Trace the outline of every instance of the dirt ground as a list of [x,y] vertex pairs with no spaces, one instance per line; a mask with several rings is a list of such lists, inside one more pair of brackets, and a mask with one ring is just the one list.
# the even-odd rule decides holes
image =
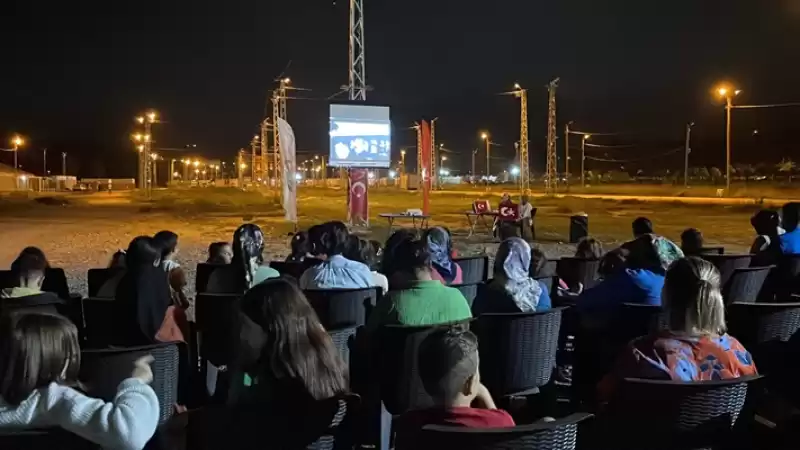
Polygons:
[[[73,194],[55,199],[27,198],[0,198],[0,267],[7,267],[23,247],[31,245],[42,248],[53,266],[66,268],[72,291],[86,294],[86,273],[88,269],[105,266],[115,250],[125,247],[133,237],[168,229],[180,234],[178,261],[188,269],[192,279],[195,265],[205,260],[208,243],[216,241],[230,241],[234,230],[243,223],[251,221],[262,227],[268,239],[266,259],[283,260],[288,253],[288,234],[295,226],[286,222],[276,200],[268,193],[244,193],[230,189],[198,189],[157,191],[149,201],[128,193]],[[550,258],[574,253],[574,246],[565,243],[568,239],[569,215],[588,213],[590,233],[610,249],[630,238],[630,222],[638,216],[647,216],[653,221],[657,232],[677,241],[681,232],[688,227],[696,227],[704,233],[708,245],[724,245],[730,253],[746,251],[754,236],[748,220],[758,207],[754,205],[688,205],[675,202],[666,203],[570,198],[545,198],[535,199],[537,243]],[[456,247],[461,254],[494,254],[497,245],[479,225],[474,236],[470,237],[465,212],[476,198],[489,198],[496,206],[500,194],[436,192],[432,197],[431,224],[447,226],[454,234]],[[298,199],[299,227],[304,230],[314,223],[345,219],[345,200],[343,191],[302,188]],[[358,233],[383,242],[389,233],[386,221],[377,215],[421,207],[421,195],[384,188],[370,191],[371,229]],[[411,226],[401,221],[395,226]]]

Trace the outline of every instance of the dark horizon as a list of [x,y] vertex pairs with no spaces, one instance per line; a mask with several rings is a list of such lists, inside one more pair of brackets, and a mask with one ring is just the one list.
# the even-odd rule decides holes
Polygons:
[[[629,0],[540,2],[419,1],[365,0],[368,102],[392,106],[394,161],[399,161],[399,147],[414,144],[413,121],[437,116],[437,140],[454,152],[455,170],[469,170],[472,148],[482,148],[479,132],[486,129],[501,146],[493,151],[510,164],[519,135],[519,103],[514,97],[497,95],[518,83],[528,89],[531,168],[540,173],[544,166],[548,80],[560,76],[558,95],[558,153],[563,154],[563,125],[574,120],[576,128],[596,132],[636,132],[629,136],[595,140],[602,144],[635,144],[631,150],[615,150],[620,159],[636,159],[682,146],[686,122],[694,121],[692,165],[724,167],[724,103],[711,92],[719,81],[727,81],[744,91],[736,103],[758,104],[800,101],[800,0],[777,0],[765,3],[742,0],[676,1],[658,5]],[[4,25],[0,29],[4,63],[0,78],[0,147],[6,148],[13,132],[25,136],[28,144],[18,153],[24,170],[41,173],[42,148],[48,148],[48,166],[60,172],[60,152],[68,152],[69,172],[83,176],[135,176],[134,117],[150,107],[158,111],[165,124],[154,127],[155,148],[198,144],[196,155],[232,161],[238,148],[246,147],[265,111],[265,101],[277,76],[290,76],[295,86],[312,89],[291,94],[306,100],[288,100],[288,116],[297,136],[298,150],[322,155],[328,153],[328,98],[347,82],[348,2],[344,0],[320,2],[232,1],[209,7],[182,0],[145,8],[141,5],[88,2],[40,6],[16,0],[2,6]],[[795,126],[800,122],[800,108],[734,111],[733,163],[777,163],[783,158],[798,158]],[[681,169],[682,156],[655,161],[648,164]],[[1,152],[0,162],[11,165],[11,153]],[[574,159],[580,142],[577,135],[571,145]],[[409,170],[415,166],[412,150],[406,160]],[[482,169],[481,149],[477,167]]]

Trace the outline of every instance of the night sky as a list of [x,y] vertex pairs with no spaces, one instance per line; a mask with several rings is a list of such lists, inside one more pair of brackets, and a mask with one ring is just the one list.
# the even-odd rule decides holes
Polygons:
[[[594,142],[635,145],[632,150],[614,150],[622,158],[639,158],[681,146],[686,121],[695,121],[693,164],[724,166],[724,114],[722,102],[712,96],[712,86],[726,79],[745,91],[736,101],[744,104],[800,101],[800,0],[675,0],[671,1],[527,0],[366,0],[366,53],[370,103],[392,106],[396,160],[401,146],[415,144],[414,132],[407,129],[417,119],[439,117],[437,136],[453,153],[454,169],[469,170],[471,149],[481,146],[479,131],[488,129],[499,146],[495,151],[500,166],[510,164],[519,135],[519,105],[513,97],[495,95],[519,83],[529,89],[531,158],[533,170],[541,171],[544,164],[547,95],[544,86],[552,78],[560,76],[558,120],[559,135],[567,121],[575,121],[575,127],[592,131],[622,131],[635,133]],[[156,148],[197,144],[199,155],[232,161],[238,148],[246,146],[264,114],[266,98],[279,75],[290,76],[295,86],[311,89],[291,94],[308,100],[289,100],[288,115],[297,135],[298,151],[327,154],[328,103],[325,99],[347,82],[348,0],[314,0],[103,2],[90,0],[79,2],[4,2],[1,10],[0,133],[3,148],[14,131],[26,136],[28,143],[19,156],[24,169],[41,174],[41,148],[48,147],[51,155],[67,150],[70,172],[85,176],[135,176],[135,152],[129,137],[136,129],[133,116],[153,107],[167,123],[155,127]],[[734,112],[734,162],[775,164],[783,157],[800,158],[798,141],[800,108]],[[680,167],[681,155],[657,164]],[[2,152],[0,161],[11,164],[11,153]],[[53,156],[52,169],[61,168],[57,158]]]

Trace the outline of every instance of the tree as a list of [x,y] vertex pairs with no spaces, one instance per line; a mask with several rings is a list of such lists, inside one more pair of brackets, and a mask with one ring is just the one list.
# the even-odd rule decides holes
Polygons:
[[796,167],[796,163],[789,158],[785,159],[782,159],[781,162],[776,165],[776,167],[779,172],[788,174],[788,178],[790,183],[792,182],[792,174]]

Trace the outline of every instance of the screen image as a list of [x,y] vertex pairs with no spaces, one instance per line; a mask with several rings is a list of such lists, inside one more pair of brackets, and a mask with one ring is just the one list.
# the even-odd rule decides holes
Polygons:
[[390,107],[343,104],[331,104],[330,109],[330,149],[329,166],[339,167],[389,168],[391,161],[391,132]]

